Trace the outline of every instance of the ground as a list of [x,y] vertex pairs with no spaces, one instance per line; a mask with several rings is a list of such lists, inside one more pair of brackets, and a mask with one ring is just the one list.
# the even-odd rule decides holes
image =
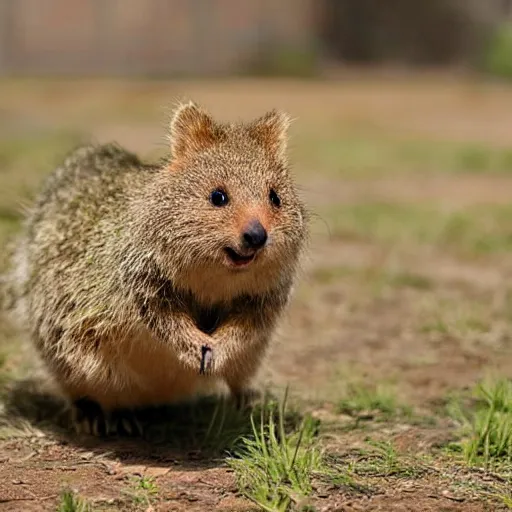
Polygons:
[[[509,377],[512,372],[512,205],[511,88],[505,85],[452,76],[346,76],[330,81],[222,80],[208,82],[15,80],[0,82],[0,233],[2,243],[19,228],[19,210],[59,158],[78,141],[88,136],[100,141],[114,140],[150,158],[165,152],[166,107],[177,98],[194,98],[223,119],[248,118],[275,106],[288,110],[293,117],[291,152],[300,189],[312,213],[312,238],[300,283],[258,381],[277,395],[288,385],[291,403],[299,415],[311,414],[319,423],[318,444],[328,465],[337,475],[315,481],[306,503],[294,497],[289,509],[327,511],[481,511],[501,510],[510,505],[510,467],[505,463],[491,467],[479,458],[472,465],[459,449],[465,447],[462,430],[448,406],[485,378]],[[24,401],[20,380],[30,374],[30,359],[17,333],[5,321],[0,324],[2,398],[0,460],[0,510],[64,510],[208,510],[223,511],[261,510],[246,495],[239,468],[227,463],[224,450],[209,454],[185,444],[141,441],[79,439],[57,427],[42,426],[13,412]],[[186,429],[190,418],[184,414],[179,424]]]

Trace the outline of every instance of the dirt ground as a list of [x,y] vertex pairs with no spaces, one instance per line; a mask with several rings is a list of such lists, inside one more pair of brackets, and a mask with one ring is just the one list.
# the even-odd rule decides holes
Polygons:
[[[224,119],[255,116],[274,106],[288,110],[295,119],[292,131],[291,153],[302,193],[313,214],[311,244],[299,286],[258,382],[277,392],[288,385],[294,401],[321,420],[326,437],[326,449],[344,465],[369,437],[393,443],[406,470],[360,474],[367,490],[338,486],[315,490],[309,511],[490,511],[506,509],[498,495],[510,484],[502,475],[466,466],[443,449],[458,433],[443,408],[451,394],[466,390],[486,376],[512,376],[512,207],[512,88],[504,85],[437,76],[363,77],[352,76],[331,81],[248,80],[199,82],[33,81],[0,81],[0,233],[2,242],[18,228],[18,208],[77,137],[91,136],[100,141],[115,140],[146,156],[165,151],[165,116],[167,105],[177,98],[193,98]],[[0,442],[0,511],[57,510],[62,489],[70,486],[93,505],[93,510],[216,511],[260,510],[241,495],[234,475],[221,456],[209,457],[184,448],[139,441],[81,439],[30,422],[13,423],[5,406],[1,424],[7,426]],[[340,413],[338,405],[352,386],[388,386],[394,402],[414,412],[380,421],[378,415]],[[3,349],[2,384],[6,397],[17,381],[31,372],[16,333],[5,322],[0,325]]]

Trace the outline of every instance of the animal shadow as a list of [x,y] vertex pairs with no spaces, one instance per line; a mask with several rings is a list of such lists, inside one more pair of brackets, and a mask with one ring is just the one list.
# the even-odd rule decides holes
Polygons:
[[[100,438],[86,434],[77,435],[73,428],[70,407],[54,393],[42,391],[41,384],[34,380],[28,379],[12,382],[4,396],[4,410],[0,416],[0,424],[15,429],[33,428],[65,444],[97,453],[108,453],[124,462],[148,464],[155,461],[180,460],[182,464],[188,461],[194,465],[201,461],[201,466],[216,466],[223,455],[234,453],[244,437],[252,437],[263,419],[268,420],[269,414],[278,414],[279,402],[276,396],[266,391],[251,406],[241,409],[237,408],[231,399],[221,396],[207,396],[189,402],[173,405],[138,409],[132,412],[143,429],[140,434],[128,436],[120,434]],[[297,411],[285,411],[284,418],[287,428],[292,429],[299,425],[302,418]]]

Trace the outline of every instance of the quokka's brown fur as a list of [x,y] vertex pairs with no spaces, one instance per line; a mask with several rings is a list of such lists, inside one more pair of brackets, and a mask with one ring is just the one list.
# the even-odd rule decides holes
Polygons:
[[[157,166],[143,163],[135,155],[114,144],[77,148],[48,179],[27,219],[15,251],[10,279],[15,297],[15,315],[30,332],[31,339],[66,396],[73,402],[85,398],[97,403],[105,410],[167,403],[189,398],[220,380],[225,382],[234,394],[244,393],[258,368],[277,322],[289,298],[307,233],[306,213],[291,179],[286,151],[289,120],[286,114],[274,110],[249,123],[219,123],[194,102],[177,106],[169,129],[170,157]],[[246,255],[240,241],[247,226],[256,219],[268,232],[268,242],[244,268],[235,267],[225,251],[227,247]],[[212,350],[214,364],[206,375],[199,374],[205,345]],[[210,194],[218,188],[226,193],[229,202],[221,207],[212,204]],[[271,190],[279,196],[280,204],[276,205],[268,198]]]

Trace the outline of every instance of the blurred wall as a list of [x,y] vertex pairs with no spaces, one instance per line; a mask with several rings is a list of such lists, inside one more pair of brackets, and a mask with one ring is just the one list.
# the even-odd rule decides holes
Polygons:
[[482,54],[489,36],[497,25],[512,14],[512,0],[124,0],[0,0],[0,75],[159,75],[163,76],[233,74],[247,72],[260,73],[310,74],[316,71],[320,56],[341,62],[451,65],[455,63],[475,64]]
[[293,49],[306,53],[313,44],[314,25],[313,10],[314,0],[0,0],[0,74],[132,74],[163,75],[231,73],[247,70],[252,66],[263,66],[270,49],[285,55]]

